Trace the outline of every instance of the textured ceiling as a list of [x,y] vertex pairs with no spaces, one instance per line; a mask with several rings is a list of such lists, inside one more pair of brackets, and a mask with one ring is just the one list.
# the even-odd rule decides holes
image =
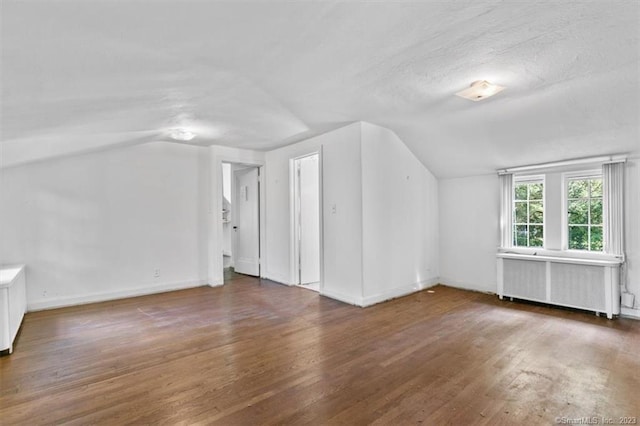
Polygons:
[[[640,1],[557,1],[342,2],[264,2],[52,1],[33,2],[1,1],[2,162],[7,165],[93,149],[167,139],[166,130],[178,126],[190,127],[200,135],[189,143],[267,150],[361,119],[393,129],[424,164],[440,178],[488,173],[498,168],[610,153],[640,152]],[[480,78],[508,87],[496,97],[475,103],[453,95]]]

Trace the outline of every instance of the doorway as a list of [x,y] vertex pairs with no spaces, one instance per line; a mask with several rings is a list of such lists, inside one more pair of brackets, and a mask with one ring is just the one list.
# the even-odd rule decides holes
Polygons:
[[223,241],[223,265],[225,278],[236,273],[254,276],[260,276],[260,187],[259,178],[261,169],[257,166],[222,162],[222,168],[223,198],[222,203]]
[[222,163],[222,178],[223,186],[222,209],[223,243],[223,268],[225,272],[232,268],[233,268],[232,255],[231,228],[232,226],[231,216],[232,204],[232,174],[231,169],[232,165],[229,163]]
[[296,284],[315,291],[319,291],[320,279],[320,179],[319,153],[315,153],[293,160],[294,192],[294,261],[296,265]]

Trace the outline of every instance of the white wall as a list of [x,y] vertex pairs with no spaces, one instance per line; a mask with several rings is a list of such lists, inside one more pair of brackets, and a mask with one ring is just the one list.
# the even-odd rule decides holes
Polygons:
[[283,235],[293,235],[290,209],[292,204],[290,167],[292,159],[318,150],[322,150],[323,237],[324,279],[321,294],[358,305],[368,305],[415,291],[438,282],[438,191],[436,179],[413,155],[396,135],[387,129],[366,123],[355,123],[337,130],[266,154],[267,172],[267,251],[269,255],[266,274],[270,278],[287,284],[295,282],[292,253],[293,241]]
[[[206,255],[208,166],[207,149],[167,143],[152,143],[130,147],[2,169],[0,192],[0,263],[27,263],[27,295],[30,310],[134,295],[205,284],[207,276],[207,260]],[[159,277],[154,276],[155,269],[159,269]]]
[[362,135],[363,263],[364,303],[366,305],[402,295],[436,284],[439,276],[438,242],[438,185],[436,179],[393,132],[385,128],[367,123],[362,123]]
[[497,292],[496,252],[500,242],[499,225],[499,186],[497,174],[461,178],[439,180],[440,256],[440,280],[442,284],[474,290],[492,292]]
[[[291,219],[293,198],[291,192],[292,179],[291,170],[292,159],[322,150],[321,158],[323,182],[322,187],[323,204],[324,278],[323,293],[350,303],[356,303],[362,299],[362,276],[361,272],[362,256],[360,140],[360,123],[355,123],[328,133],[266,153],[266,213],[267,219],[266,251],[268,255],[266,264],[265,277],[290,285],[295,282],[293,262],[293,231]],[[335,214],[331,209],[335,204]]]
[[[322,294],[355,304],[361,304],[362,294],[362,203],[360,123],[356,123],[342,132],[342,140],[336,140],[331,143],[323,143],[322,151],[323,219],[323,281]],[[333,139],[339,135],[332,135]]]

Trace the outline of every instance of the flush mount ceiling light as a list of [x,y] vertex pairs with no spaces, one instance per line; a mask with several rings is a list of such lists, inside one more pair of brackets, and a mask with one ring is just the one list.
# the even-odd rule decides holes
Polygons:
[[471,83],[470,87],[460,92],[456,93],[457,96],[474,101],[479,101],[494,95],[505,89],[505,87],[499,86],[491,83],[485,80],[479,80]]
[[177,128],[169,130],[169,135],[172,139],[182,141],[188,141],[193,139],[196,135],[196,134],[186,129],[182,128]]

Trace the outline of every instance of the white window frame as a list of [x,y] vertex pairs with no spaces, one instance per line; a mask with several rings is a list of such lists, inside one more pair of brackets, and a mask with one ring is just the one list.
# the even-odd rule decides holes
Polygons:
[[[604,182],[602,169],[591,169],[589,170],[585,170],[562,173],[562,213],[562,233],[561,237],[562,245],[562,250],[571,253],[605,253],[604,248],[604,240],[603,243],[603,251],[571,249],[568,247],[569,240],[568,207],[569,207],[568,190],[569,180],[575,180],[599,178]],[[604,193],[605,189],[603,184],[603,222],[602,226],[603,230],[603,239],[606,225],[604,220],[605,216],[604,205]]]
[[[513,186],[512,191],[513,195],[512,206],[512,221],[511,238],[514,249],[527,251],[545,249],[547,242],[547,229],[546,225],[547,215],[546,193],[547,189],[546,180],[546,175],[542,174],[540,175],[514,175],[513,180]],[[516,225],[515,210],[516,202],[515,191],[516,185],[524,183],[542,183],[543,187],[542,201],[543,207],[543,221],[541,224],[543,227],[543,246],[519,246],[515,245],[515,229]]]

